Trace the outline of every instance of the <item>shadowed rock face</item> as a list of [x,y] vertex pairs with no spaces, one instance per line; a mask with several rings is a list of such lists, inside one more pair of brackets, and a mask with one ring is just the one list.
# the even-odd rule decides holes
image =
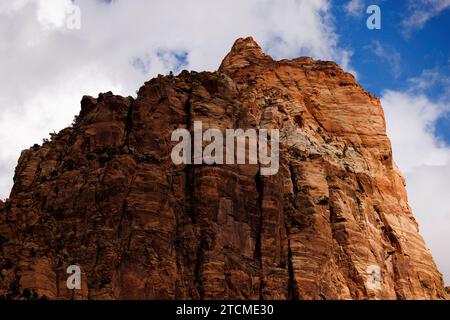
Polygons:
[[[315,61],[307,57],[277,61],[264,54],[252,38],[238,39],[217,72],[183,72],[176,77],[160,75],[140,88],[137,99],[121,97],[108,93],[82,99],[78,122],[53,137],[51,142],[23,151],[19,160],[10,199],[0,205],[0,295],[18,299],[25,291],[53,299],[87,298],[96,299],[370,299],[433,299],[446,297],[442,278],[421,236],[408,204],[403,179],[393,161],[382,108],[378,99],[367,92],[334,62]],[[260,176],[258,165],[174,165],[171,160],[171,132],[178,128],[190,129],[195,120],[203,120],[203,128],[275,128],[280,130],[280,170],[276,176]],[[71,263],[81,267],[81,290],[69,291],[66,287],[66,269]],[[373,286],[372,268],[380,268],[379,286]]]

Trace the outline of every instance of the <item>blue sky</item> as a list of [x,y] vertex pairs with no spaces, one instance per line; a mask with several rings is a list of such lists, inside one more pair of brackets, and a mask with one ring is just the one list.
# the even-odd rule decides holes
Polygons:
[[[358,75],[358,81],[369,91],[381,98],[383,90],[407,90],[412,84],[411,79],[420,77],[425,70],[432,70],[439,73],[438,79],[424,92],[435,100],[448,99],[450,91],[450,37],[450,10],[444,10],[437,15],[429,19],[422,28],[412,28],[407,35],[401,22],[412,13],[408,6],[408,1],[365,1],[367,3],[380,5],[382,25],[381,30],[369,30],[366,26],[366,20],[369,14],[361,14],[353,16],[346,13],[345,6],[348,2],[340,0],[334,2],[332,9],[335,20],[335,24],[341,46],[353,48],[352,64]],[[437,120],[436,133],[450,145],[450,118],[444,115]],[[387,56],[381,58],[374,49],[374,44],[379,45]]]

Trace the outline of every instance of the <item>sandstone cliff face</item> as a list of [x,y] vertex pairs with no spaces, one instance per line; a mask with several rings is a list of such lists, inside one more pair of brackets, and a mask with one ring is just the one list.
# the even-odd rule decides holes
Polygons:
[[[10,199],[0,205],[0,295],[17,299],[26,291],[53,299],[317,299],[433,299],[446,297],[442,278],[421,236],[408,204],[403,179],[394,163],[380,102],[356,83],[354,78],[333,62],[315,61],[307,57],[273,62],[251,38],[237,40],[217,72],[182,72],[178,77],[160,76],[148,82],[139,90],[137,99],[121,97],[108,93],[82,99],[78,122],[53,137],[51,142],[23,151],[19,160]],[[195,120],[202,120],[204,128],[276,128],[280,130],[280,170],[276,176],[260,176],[258,165],[174,165],[170,159],[172,130],[179,128],[190,128]],[[72,263],[82,267],[81,290],[70,291],[66,287],[66,267]],[[379,289],[370,285],[370,266],[378,266],[381,272]]]

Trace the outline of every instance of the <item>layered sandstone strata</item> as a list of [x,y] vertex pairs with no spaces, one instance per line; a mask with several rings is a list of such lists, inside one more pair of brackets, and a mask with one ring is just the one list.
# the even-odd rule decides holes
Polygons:
[[[80,115],[74,125],[53,136],[51,142],[21,152],[10,198],[0,206],[0,295],[17,299],[24,294],[55,299],[85,298],[102,299],[436,299],[446,297],[442,278],[421,236],[407,201],[405,182],[394,162],[379,100],[359,86],[352,75],[344,72],[335,62],[317,61],[307,57],[277,61],[266,55],[251,38],[237,40],[217,72],[183,72],[177,76],[160,76],[149,81],[139,90],[137,98],[125,98],[108,93],[82,98]],[[193,121],[202,120],[204,128],[272,128],[280,130],[280,170],[276,176],[261,176],[258,165],[174,165],[171,160],[171,132],[178,128],[192,129]],[[66,287],[66,268],[73,263],[81,267],[81,290],[70,291]],[[379,287],[371,285],[372,267],[380,269]]]

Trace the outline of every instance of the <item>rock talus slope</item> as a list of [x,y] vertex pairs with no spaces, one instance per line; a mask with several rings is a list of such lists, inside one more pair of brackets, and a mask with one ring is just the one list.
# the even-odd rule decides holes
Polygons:
[[[266,56],[252,38],[238,39],[217,72],[183,72],[177,76],[158,76],[139,89],[137,98],[115,96],[111,93],[100,94],[98,98],[82,97],[80,114],[74,125],[53,136],[51,141],[22,152],[17,167],[10,199],[0,203],[0,297],[17,298],[26,295],[56,299],[400,299],[437,299],[446,297],[442,278],[421,236],[407,201],[405,182],[394,163],[380,101],[356,83],[354,78],[333,62],[317,61],[307,57],[278,61]],[[280,171],[274,176],[260,176],[259,165],[174,165],[171,160],[171,132],[178,128],[191,129],[195,120],[203,120],[203,128],[274,128],[280,130]],[[66,269],[71,263],[81,267],[81,290],[70,291],[66,287]],[[380,270],[380,286],[374,288],[370,283],[374,266]]]

